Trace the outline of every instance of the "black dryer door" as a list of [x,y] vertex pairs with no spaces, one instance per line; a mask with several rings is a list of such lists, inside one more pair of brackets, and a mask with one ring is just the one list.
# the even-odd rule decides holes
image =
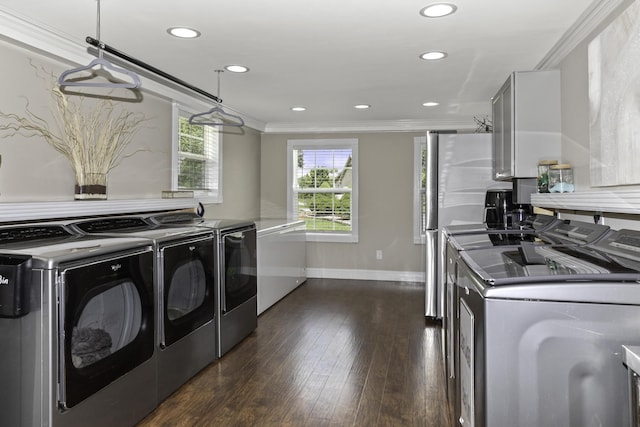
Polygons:
[[220,291],[224,299],[222,309],[223,313],[229,312],[257,295],[257,272],[256,231],[254,227],[246,230],[230,233],[223,236],[224,242],[224,289]]
[[163,311],[162,316],[163,320],[161,342],[162,347],[168,346],[214,319],[215,315],[215,278],[214,245],[213,235],[209,235],[206,239],[178,243],[161,249],[163,266]]
[[58,321],[59,393],[59,407],[64,410],[74,406],[152,357],[154,350],[153,252],[149,249],[143,252],[137,252],[126,255],[119,254],[111,258],[88,261],[74,266],[60,266]]

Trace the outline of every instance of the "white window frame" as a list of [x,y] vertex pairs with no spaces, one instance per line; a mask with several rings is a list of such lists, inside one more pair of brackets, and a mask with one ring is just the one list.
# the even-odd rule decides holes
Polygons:
[[335,242],[358,243],[358,139],[354,138],[347,138],[345,139],[302,139],[288,140],[287,147],[287,215],[289,220],[297,220],[298,216],[298,210],[294,200],[297,200],[296,194],[295,171],[297,164],[294,160],[294,150],[299,149],[316,150],[331,149],[350,149],[352,152],[352,177],[351,200],[351,232],[315,232],[312,230],[307,230],[307,240],[317,242]]
[[[223,199],[222,162],[223,133],[213,127],[205,126],[210,129],[214,129],[218,131],[218,145],[211,151],[211,167],[215,169],[207,174],[218,182],[217,188],[206,191],[194,191],[194,197],[198,198],[201,202],[211,204],[222,203]],[[179,165],[179,117],[189,117],[193,114],[197,113],[186,107],[173,101],[172,108],[172,168],[171,185],[173,191],[179,191],[178,185]]]
[[414,137],[414,176],[413,180],[414,184],[413,193],[414,197],[413,198],[413,239],[415,244],[425,244],[425,235],[424,222],[422,218],[423,204],[423,195],[426,194],[426,188],[422,188],[422,181],[421,176],[425,166],[422,161],[422,153],[426,148],[426,136],[419,137]]

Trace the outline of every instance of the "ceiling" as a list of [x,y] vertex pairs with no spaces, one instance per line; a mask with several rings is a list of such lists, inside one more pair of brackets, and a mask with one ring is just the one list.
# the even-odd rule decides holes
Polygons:
[[[350,122],[366,123],[415,121],[448,122],[473,119],[490,113],[490,99],[511,71],[534,69],[565,33],[591,6],[592,0],[447,0],[457,5],[457,13],[443,18],[425,18],[418,11],[435,0],[330,0],[314,1],[292,0],[188,0],[177,2],[150,0],[101,0],[100,39],[105,43],[180,79],[222,98],[224,105],[269,127],[335,124]],[[86,48],[85,36],[97,36],[97,0],[0,0],[0,10],[33,23]],[[203,34],[197,39],[176,39],[165,31],[172,26],[185,26],[197,29]],[[215,71],[229,64],[243,64],[251,69],[245,74],[222,73],[219,93]],[[446,51],[447,58],[435,61],[423,61],[418,55],[431,50]],[[364,110],[354,109],[355,104],[370,104],[371,108]],[[293,106],[306,106],[305,112],[290,111]],[[440,102],[436,107],[421,106],[426,101]]]

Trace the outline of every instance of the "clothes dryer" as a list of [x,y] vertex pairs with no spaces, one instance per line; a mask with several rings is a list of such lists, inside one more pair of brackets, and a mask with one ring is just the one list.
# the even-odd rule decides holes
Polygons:
[[156,307],[157,311],[157,357],[158,399],[163,400],[216,358],[215,348],[210,339],[216,332],[215,310],[216,278],[214,235],[210,229],[192,226],[170,227],[154,224],[143,216],[115,216],[89,219],[72,223],[73,228],[86,235],[113,236],[135,236],[148,239],[153,242],[155,254],[155,278],[157,289]]
[[462,252],[456,282],[459,325],[455,358],[459,360],[456,385],[456,425],[533,427],[552,425],[629,425],[629,393],[626,370],[623,364],[623,345],[640,345],[640,231],[620,230],[589,246],[544,246],[500,247]]
[[215,336],[217,357],[221,357],[255,330],[258,324],[257,317],[257,235],[255,223],[251,221],[227,219],[219,220],[204,220],[197,213],[185,212],[169,212],[151,216],[149,221],[166,226],[185,224],[190,224],[212,230],[215,236],[216,247],[217,283],[216,289],[217,295],[216,315],[217,319],[217,332]]
[[105,238],[97,236],[79,236],[63,225],[50,223],[0,226],[0,384],[0,417],[2,425],[21,427],[41,426],[58,427],[85,427],[88,422],[95,427],[132,426],[155,408],[157,402],[154,333],[155,320],[153,274],[154,263],[152,241],[140,238]]

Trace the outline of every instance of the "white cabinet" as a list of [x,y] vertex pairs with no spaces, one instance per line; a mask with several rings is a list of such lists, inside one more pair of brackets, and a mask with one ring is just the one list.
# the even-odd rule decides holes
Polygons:
[[561,107],[560,74],[559,70],[513,72],[492,100],[493,126],[493,177],[497,180],[509,180],[513,178],[535,178],[537,174],[537,162],[542,159],[560,159],[561,143]]
[[257,230],[257,314],[261,313],[277,302],[306,280],[306,227],[304,221],[287,222],[286,220],[257,220],[256,224]]

